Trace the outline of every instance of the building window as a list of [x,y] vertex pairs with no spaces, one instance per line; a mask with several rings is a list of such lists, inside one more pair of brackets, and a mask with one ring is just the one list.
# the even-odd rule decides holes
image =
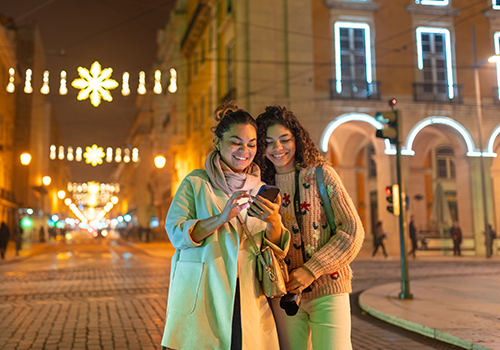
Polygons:
[[441,147],[436,150],[436,171],[438,179],[456,179],[456,173],[454,161],[454,149],[448,146],[444,146],[446,147]]
[[[500,32],[496,32],[494,35],[494,39],[495,53],[496,55],[500,55]],[[497,71],[497,96],[500,101],[500,62],[497,61],[496,63]],[[500,0],[497,1],[500,3]]]
[[415,3],[418,4],[424,5],[439,6],[445,6],[449,5],[449,0],[415,0]]
[[336,90],[339,95],[342,91],[343,87],[343,82],[349,84],[356,90],[356,86],[351,83],[357,81],[364,85],[372,83],[372,63],[370,48],[370,29],[369,25],[365,23],[343,22],[336,22],[334,27],[335,49]]
[[368,148],[368,153],[367,151],[368,157],[368,177],[371,178],[376,178],[377,176],[376,164],[374,159],[375,153],[376,155],[374,147],[371,144]]
[[205,108],[205,93],[203,93],[200,102],[200,123],[204,125],[207,118],[207,116]]
[[500,10],[500,0],[492,0],[492,8],[496,10]]
[[204,64],[206,59],[205,52],[205,43],[206,39],[204,36],[201,41],[200,56],[200,60],[202,65]]
[[422,71],[422,78],[423,88],[425,93],[443,94],[447,93],[449,99],[453,99],[455,94],[453,83],[453,77],[451,53],[451,43],[449,30],[442,28],[419,27],[416,31],[418,63],[418,69]]
[[227,92],[229,92],[235,88],[234,59],[235,59],[234,55],[234,43],[232,40],[226,47],[226,84]]

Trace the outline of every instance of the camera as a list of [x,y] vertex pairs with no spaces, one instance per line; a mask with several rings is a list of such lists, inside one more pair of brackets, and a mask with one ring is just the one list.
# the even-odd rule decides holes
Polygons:
[[[299,309],[302,296],[302,292],[301,292],[297,294],[288,293],[280,299],[280,307],[285,310],[285,311],[288,316],[292,316],[296,315]],[[308,292],[312,291],[311,287],[310,286],[303,290],[304,292]]]

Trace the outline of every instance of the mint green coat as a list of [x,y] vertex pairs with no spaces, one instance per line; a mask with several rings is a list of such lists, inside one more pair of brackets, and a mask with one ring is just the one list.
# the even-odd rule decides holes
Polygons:
[[[218,228],[213,234],[198,244],[191,240],[190,233],[197,221],[211,217],[220,213],[224,207],[229,197],[221,191],[212,187],[205,170],[195,170],[183,180],[171,204],[166,220],[166,231],[176,251],[172,259],[165,330],[161,344],[169,348],[187,350],[230,349],[232,318],[237,275],[240,282],[243,350],[278,350],[279,346],[274,318],[266,297],[263,293],[256,275],[257,259],[253,250],[242,230],[236,218]],[[289,233],[284,227],[280,247],[276,246],[264,238],[267,223],[248,216],[245,209],[242,215],[258,246],[266,244],[272,247],[278,255],[285,256],[288,250],[290,238]],[[260,185],[249,193],[256,195]]]

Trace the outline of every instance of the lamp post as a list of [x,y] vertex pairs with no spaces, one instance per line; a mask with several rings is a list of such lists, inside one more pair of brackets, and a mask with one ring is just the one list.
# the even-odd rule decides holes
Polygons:
[[473,70],[474,77],[476,104],[478,129],[478,138],[479,148],[481,153],[480,160],[481,186],[483,206],[484,229],[486,241],[486,257],[490,258],[491,247],[492,243],[489,226],[487,207],[485,176],[485,170],[483,154],[482,133],[482,114],[481,95],[478,69],[487,62],[494,62],[498,60],[498,56],[492,56],[477,62],[475,32],[474,26],[472,26],[472,40],[474,64],[468,69]]

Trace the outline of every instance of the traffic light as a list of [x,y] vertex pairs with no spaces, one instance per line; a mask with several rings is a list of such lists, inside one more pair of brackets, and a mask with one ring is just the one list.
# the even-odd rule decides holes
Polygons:
[[375,116],[376,120],[382,123],[387,124],[387,127],[376,131],[376,137],[389,139],[391,143],[396,143],[400,139],[401,133],[401,124],[399,119],[401,118],[401,114],[398,110],[394,110],[394,107],[397,103],[396,99],[389,100],[389,104],[393,110],[389,112],[377,112]]
[[387,195],[386,199],[389,204],[387,207],[388,211],[396,216],[400,215],[399,191],[399,186],[398,184],[394,184],[394,185],[386,187],[386,193]]

